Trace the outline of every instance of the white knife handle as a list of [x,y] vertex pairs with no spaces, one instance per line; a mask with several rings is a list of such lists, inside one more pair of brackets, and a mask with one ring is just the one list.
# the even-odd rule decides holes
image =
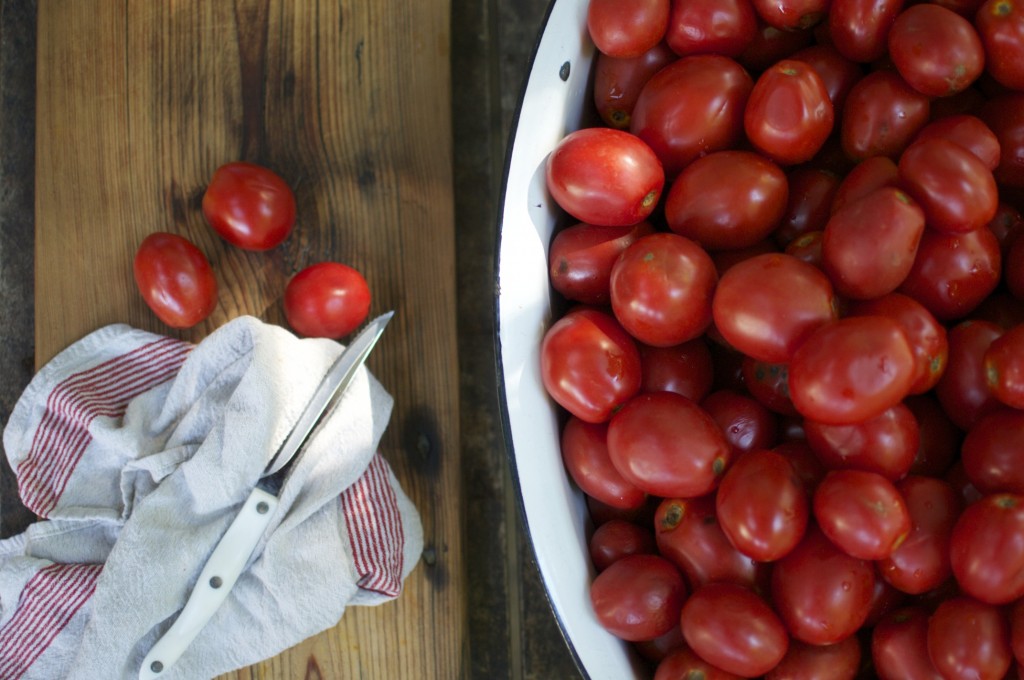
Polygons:
[[252,492],[208,559],[184,607],[171,627],[157,642],[143,661],[139,675],[140,680],[155,680],[161,677],[179,658],[225,600],[264,532],[278,503],[278,498],[256,487]]

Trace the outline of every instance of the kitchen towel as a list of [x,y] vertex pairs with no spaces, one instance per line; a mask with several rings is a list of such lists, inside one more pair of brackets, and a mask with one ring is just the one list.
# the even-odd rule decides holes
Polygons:
[[[195,345],[118,324],[99,329],[67,348],[39,371],[16,404],[2,437],[24,504],[41,518],[20,534],[0,542],[0,679],[137,678],[142,659],[182,608],[203,565],[343,346],[331,340],[298,338],[285,329],[247,316],[232,320]],[[419,516],[377,448],[392,411],[393,399],[364,366],[296,462],[272,521],[228,598],[174,667],[163,673],[168,680],[206,678],[258,662],[338,623],[347,605],[371,605],[397,598],[423,547]]]

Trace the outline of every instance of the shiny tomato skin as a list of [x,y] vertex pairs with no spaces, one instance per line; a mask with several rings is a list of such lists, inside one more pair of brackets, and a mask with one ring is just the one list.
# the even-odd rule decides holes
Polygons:
[[987,0],[978,9],[974,17],[974,23],[984,47],[986,58],[986,70],[999,83],[1012,90],[1024,90],[1024,8],[1018,0]]
[[1021,452],[1024,448],[1024,412],[1013,408],[998,408],[977,420],[967,433],[961,447],[961,458],[965,473],[973,486],[983,493],[1009,492],[1024,495],[1024,467],[1020,463]]
[[560,444],[563,461],[570,476],[583,492],[607,505],[622,509],[639,509],[647,499],[646,494],[623,478],[612,464],[607,449],[607,423],[587,423],[571,415],[563,427]]
[[657,667],[652,680],[678,680],[682,679],[719,680],[739,680],[740,676],[725,671],[714,666],[703,659],[688,647],[675,651],[664,659]]
[[944,680],[934,667],[928,653],[927,633],[929,613],[923,606],[908,606],[892,612],[876,625],[871,634],[871,648],[873,664],[880,680]]
[[831,215],[837,213],[844,207],[857,201],[877,190],[884,187],[893,187],[898,188],[898,167],[894,161],[886,156],[872,156],[857,162],[854,166],[842,179],[838,187],[830,208]]
[[602,226],[628,226],[646,219],[653,211],[660,199],[665,180],[664,171],[655,153],[642,140],[624,131],[610,128],[592,127],[571,132],[560,141],[548,156],[545,166],[547,188],[557,204],[579,221]]
[[216,278],[206,256],[189,240],[179,235],[165,232],[155,232],[146,237],[137,249],[133,262],[133,271],[136,284],[144,301],[162,322],[173,328],[189,328],[207,318],[216,307],[218,287]]
[[693,401],[672,392],[640,394],[626,402],[611,418],[608,435],[608,447],[612,462],[624,478],[650,494],[662,497],[690,497],[701,496],[714,490],[731,462],[733,453],[721,430],[711,417]]
[[824,229],[822,243],[822,265],[839,295],[856,300],[874,299],[895,291],[911,270],[925,226],[924,213],[915,201],[899,189],[884,187],[872,192],[860,200],[844,207],[832,215]]
[[751,144],[763,154],[781,165],[793,165],[810,160],[820,150],[832,131],[835,118],[832,102],[824,82],[812,65],[802,61],[787,59],[775,64],[759,76],[751,92],[744,115],[744,129]]
[[747,452],[758,449],[769,448],[774,445],[777,435],[777,420],[775,414],[754,398],[745,394],[727,389],[720,389],[710,394],[700,402],[701,407],[718,423],[730,445],[738,452]]
[[860,669],[862,653],[860,642],[855,635],[831,645],[812,645],[796,640],[791,641],[786,655],[780,663],[765,676],[765,680],[855,680]]
[[219,167],[212,177],[202,199],[202,211],[207,221],[222,238],[233,245],[246,250],[261,251],[272,249],[284,241],[293,229],[296,217],[296,202],[292,190],[282,178],[268,168],[245,162],[230,162]]
[[832,43],[843,56],[855,62],[872,62],[882,57],[887,49],[887,37],[892,24],[904,6],[904,0],[832,0],[828,17],[828,34]]
[[1009,626],[1005,614],[995,607],[972,598],[960,596],[943,601],[928,620],[927,643],[930,658],[937,671],[945,678],[975,678],[1001,680],[1010,668],[1013,659],[1010,643]]
[[847,97],[854,84],[863,77],[864,72],[860,64],[845,58],[832,44],[816,44],[800,50],[792,54],[790,58],[796,60],[805,62],[812,66],[821,78],[831,101],[836,119],[840,117]]
[[654,75],[644,87],[633,110],[630,131],[648,144],[662,162],[666,176],[672,179],[693,160],[708,153],[733,147],[742,138],[744,112],[753,84],[751,77],[735,60],[719,55],[692,55],[673,62]]
[[838,548],[813,524],[808,527],[804,537],[794,550],[774,564],[771,577],[772,600],[779,615],[794,638],[812,644],[820,645],[837,643],[854,634],[866,620],[871,608],[875,582],[874,568],[870,563],[850,556]]
[[640,238],[625,249],[616,260],[611,271],[610,286],[611,306],[615,316],[626,330],[640,342],[657,347],[669,347],[699,337],[712,322],[712,299],[718,278],[714,264],[707,252],[692,240],[672,233],[655,233]]
[[613,411],[639,391],[641,380],[640,356],[634,341],[613,317],[601,311],[590,309],[580,309],[567,314],[553,324],[544,337],[541,347],[541,367],[543,383],[550,396],[560,405],[572,414],[587,422],[597,423],[607,421]]
[[666,42],[675,53],[681,56],[700,54],[716,54],[729,57],[735,57],[741,54],[754,37],[757,30],[756,14],[750,0],[691,0],[687,2],[673,2],[665,38]]
[[895,72],[881,70],[872,72],[865,76],[852,87],[845,104],[840,129],[842,147],[848,157],[855,161],[861,161],[872,156],[882,155],[895,159],[903,152],[913,138],[929,120],[930,106],[929,98],[913,89]]
[[773,233],[773,239],[783,248],[799,237],[823,229],[831,213],[831,206],[840,184],[840,179],[834,172],[824,169],[803,165],[792,169],[787,174],[789,196],[781,221]]
[[707,342],[702,336],[671,347],[655,347],[639,344],[642,370],[641,391],[646,392],[668,391],[677,393],[697,402],[701,401],[711,390],[714,380],[713,358]]
[[624,557],[614,562],[595,577],[590,586],[591,602],[598,620],[603,627],[615,636],[628,641],[652,640],[666,633],[679,622],[679,616],[687,594],[687,587],[680,572],[670,561],[656,555],[639,554]]
[[1005,404],[1017,409],[1024,409],[1024,325],[1016,325],[994,340],[984,354],[984,370],[988,386],[994,396]]
[[621,58],[638,56],[661,41],[664,36],[668,21],[670,0],[634,0],[630,2],[622,2],[618,0],[591,0],[587,7],[587,25],[588,33],[596,46],[602,53]]
[[681,614],[681,626],[688,645],[702,658],[721,669],[746,677],[762,676],[780,663],[788,648],[789,637],[783,624],[767,602],[748,589],[732,583],[710,583],[694,591],[684,605]]
[[620,253],[639,238],[655,231],[649,222],[643,221],[633,225],[609,227],[581,223],[570,226],[555,234],[549,250],[549,279],[554,289],[569,300],[592,305],[607,304],[610,300],[610,281],[612,268]]
[[798,413],[791,400],[789,388],[789,373],[787,364],[763,362],[748,356],[743,358],[741,367],[744,384],[753,397],[772,411],[783,416],[797,416]]
[[898,71],[909,84],[923,94],[937,97],[955,95],[971,84],[981,75],[985,61],[984,49],[977,32],[969,21],[951,10],[936,4],[915,4],[908,7],[897,16],[888,34],[888,53]]
[[1008,92],[989,98],[979,109],[977,114],[995,134],[1000,143],[1000,164],[993,172],[998,183],[1004,186],[1018,188],[1024,187],[1024,92]]
[[342,338],[356,330],[367,318],[371,300],[371,294],[366,280],[358,270],[343,264],[334,262],[321,262],[309,266],[300,271],[290,279],[285,289],[283,303],[286,318],[290,327],[298,334],[307,337]]
[[804,419],[805,440],[820,461],[829,469],[855,469],[877,473],[894,482],[905,476],[913,464],[920,440],[919,427],[913,414],[904,403],[898,403],[875,417],[845,425],[831,425],[808,419]]
[[968,114],[956,114],[934,120],[921,129],[911,144],[933,139],[946,139],[968,150],[980,160],[985,167],[992,171],[999,165],[1000,155],[999,141],[990,128],[976,116]]
[[677,55],[662,41],[638,57],[618,58],[601,53],[597,55],[594,67],[593,97],[595,106],[602,121],[610,127],[628,131],[633,108],[643,87],[649,79],[663,67],[677,59]]
[[984,368],[984,355],[994,340],[1003,333],[1003,329],[995,324],[984,321],[965,321],[951,328],[948,333],[949,345],[949,362],[946,370],[936,386],[934,393],[949,418],[962,430],[969,430],[980,417],[999,408],[1001,404],[988,386]]
[[781,30],[791,31],[808,29],[819,23],[826,15],[831,0],[753,0],[754,7],[759,17],[768,24]]
[[813,513],[818,526],[830,540],[851,556],[866,560],[879,560],[887,558],[906,539],[911,529],[911,520],[905,502],[892,482],[877,473],[855,470],[835,470],[828,473],[816,489],[813,498]]
[[950,553],[953,572],[957,582],[963,592],[983,602],[997,605],[1006,604],[1024,596],[1024,496],[1011,493],[998,493],[984,496],[964,509],[953,528]]
[[596,528],[588,543],[589,554],[596,569],[602,571],[619,559],[634,554],[656,554],[657,548],[651,529],[629,521],[620,519],[607,522]]
[[767,450],[745,452],[738,457],[723,478],[716,495],[716,508],[721,526],[732,544],[745,555],[762,562],[772,562],[789,553],[803,537],[810,513],[808,499],[801,481],[789,461],[780,454]]
[[[696,241],[708,250],[739,249],[753,246],[769,236],[782,218],[788,200],[788,184],[786,176],[779,167],[760,154],[738,150],[725,150],[708,154],[694,161],[679,174],[668,191],[665,203],[665,218],[671,231]],[[722,177],[729,177],[729,182],[723,182]]]
[[715,327],[732,347],[752,358],[769,363],[784,363],[790,361],[800,345],[818,328],[836,319],[838,315],[834,291],[827,277],[818,269],[790,255],[775,253],[759,255],[735,265],[724,273],[717,286],[712,302],[712,310]]
[[851,424],[876,416],[900,402],[908,393],[914,379],[915,363],[912,349],[905,333],[897,322],[882,316],[850,317],[827,323],[811,334],[795,353],[789,366],[789,393],[795,407],[804,417],[828,424]]

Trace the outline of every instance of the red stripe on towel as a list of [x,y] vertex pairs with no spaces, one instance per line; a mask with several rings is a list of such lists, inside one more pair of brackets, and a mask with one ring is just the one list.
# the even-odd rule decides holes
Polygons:
[[63,630],[93,594],[102,565],[94,564],[52,564],[37,571],[24,587],[12,618],[0,630],[0,679],[17,680],[25,673],[59,633]]
[[41,517],[47,517],[56,506],[81,458],[92,439],[88,429],[94,418],[102,416],[116,418],[122,417],[132,398],[175,376],[193,346],[183,341],[171,338],[161,338],[81,372],[69,376],[55,386],[48,396],[45,411],[37,428],[27,458],[18,465],[18,482],[20,495],[27,507]]
[[404,536],[396,495],[389,481],[389,468],[382,456],[376,453],[364,474],[351,486],[341,494],[343,513],[353,551],[355,566],[360,578],[358,582],[359,587],[396,598],[400,593],[404,543]]

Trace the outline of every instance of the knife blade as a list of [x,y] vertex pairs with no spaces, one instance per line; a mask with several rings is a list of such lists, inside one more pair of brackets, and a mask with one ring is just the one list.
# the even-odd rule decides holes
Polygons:
[[139,673],[140,680],[156,680],[175,664],[227,597],[260,540],[276,509],[281,489],[311,436],[349,385],[357,371],[365,362],[395,312],[389,312],[371,320],[349,344],[329,369],[281,446],[270,461],[253,490],[208,558],[183,608],[171,626],[153,646],[143,661]]

